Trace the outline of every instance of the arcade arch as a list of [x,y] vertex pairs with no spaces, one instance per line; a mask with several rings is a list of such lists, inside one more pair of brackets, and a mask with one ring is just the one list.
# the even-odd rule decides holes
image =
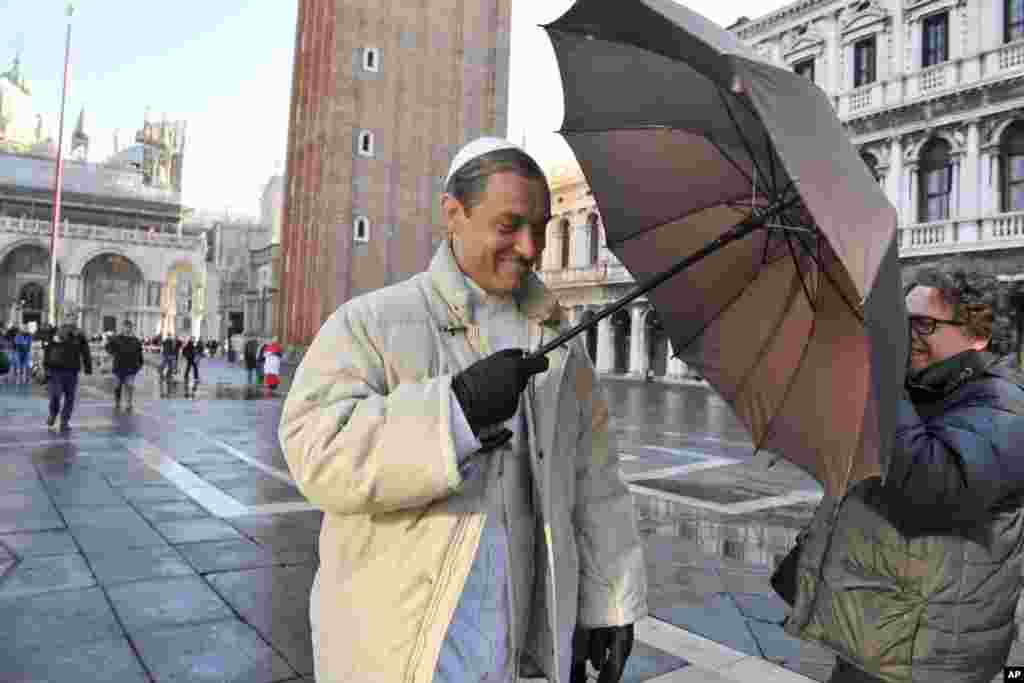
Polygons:
[[114,253],[103,253],[92,257],[81,270],[80,325],[89,336],[117,330],[122,320],[131,319],[138,329],[142,329],[140,316],[145,305],[145,281],[142,270],[135,262],[123,255]]
[[[16,246],[0,259],[0,323],[25,325],[33,322],[40,324],[47,320],[49,284],[49,251],[44,247],[35,243],[27,243]],[[62,270],[58,261],[58,301],[61,295]]]

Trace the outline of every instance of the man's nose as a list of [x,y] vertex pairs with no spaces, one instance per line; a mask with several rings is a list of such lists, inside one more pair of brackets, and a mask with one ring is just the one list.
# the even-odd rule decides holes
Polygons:
[[524,260],[532,262],[536,259],[543,247],[543,241],[536,236],[533,231],[528,226],[524,226],[518,233],[516,243],[516,251]]

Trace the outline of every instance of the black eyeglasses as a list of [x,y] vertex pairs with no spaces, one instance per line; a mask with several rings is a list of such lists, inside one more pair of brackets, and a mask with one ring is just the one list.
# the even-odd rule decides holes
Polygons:
[[935,333],[937,327],[941,324],[961,327],[967,324],[961,321],[938,319],[933,317],[921,315],[910,315],[909,320],[910,326],[913,332],[922,336],[929,336]]

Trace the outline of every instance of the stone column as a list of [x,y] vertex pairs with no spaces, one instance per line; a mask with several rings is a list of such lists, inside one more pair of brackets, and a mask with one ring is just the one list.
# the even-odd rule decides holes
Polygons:
[[646,310],[646,305],[635,305],[631,310],[630,360],[629,365],[629,374],[636,376],[644,376],[649,366],[649,359],[647,355],[646,340],[646,326],[644,322]]
[[909,165],[906,170],[907,200],[905,215],[906,218],[905,225],[913,225],[919,222],[918,181],[918,166],[916,162]]
[[679,359],[674,357],[674,349],[671,341],[669,340],[666,345],[667,347],[666,376],[670,378],[681,378],[685,376],[687,369],[686,363]]
[[972,221],[981,215],[982,210],[980,201],[981,197],[981,190],[979,186],[980,154],[980,138],[979,121],[975,119],[968,122],[967,138],[966,161],[962,168],[963,176],[961,186],[961,197],[960,206],[965,216]]
[[887,193],[891,202],[897,210],[898,222],[902,226],[905,222],[904,203],[902,199],[903,179],[903,149],[901,140],[897,135],[890,139],[890,161],[887,179],[888,183]]
[[598,322],[598,337],[596,366],[598,373],[610,373],[614,367],[614,349],[612,331],[611,315]]

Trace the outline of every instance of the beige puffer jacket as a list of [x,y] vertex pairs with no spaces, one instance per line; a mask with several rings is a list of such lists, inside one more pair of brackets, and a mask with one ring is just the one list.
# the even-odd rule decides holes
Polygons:
[[[440,648],[476,551],[488,508],[483,494],[461,480],[449,427],[449,395],[452,376],[483,356],[478,328],[470,318],[469,291],[445,241],[426,273],[343,304],[323,326],[298,369],[281,418],[280,439],[289,467],[305,497],[326,512],[320,538],[320,566],[310,599],[317,681],[321,683],[376,680],[430,683]],[[608,411],[584,348],[577,340],[549,354],[550,370],[535,377],[524,393],[537,524],[532,622],[520,647],[556,682],[557,653],[571,646],[554,634],[571,633],[574,624],[592,626],[631,624],[646,614],[646,577],[630,494],[620,475],[618,458],[607,433]],[[532,273],[519,295],[520,308],[530,321],[531,349],[550,339],[563,327],[557,302]]]

